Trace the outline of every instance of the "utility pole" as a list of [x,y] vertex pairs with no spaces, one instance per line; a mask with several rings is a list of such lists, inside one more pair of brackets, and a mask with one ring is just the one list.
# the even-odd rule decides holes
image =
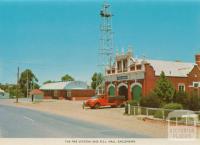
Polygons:
[[28,69],[27,72],[27,99],[29,95],[28,92],[29,94],[29,87],[28,74]]
[[[34,91],[34,79],[31,79],[31,90],[30,93],[33,89]],[[32,93],[31,95],[31,97],[32,103],[34,101],[34,97]]]
[[16,99],[16,103],[18,103],[18,99],[19,95],[18,97],[19,93],[19,68],[18,66],[17,73],[17,90]]
[[32,90],[36,89],[34,87],[34,79],[32,79]]

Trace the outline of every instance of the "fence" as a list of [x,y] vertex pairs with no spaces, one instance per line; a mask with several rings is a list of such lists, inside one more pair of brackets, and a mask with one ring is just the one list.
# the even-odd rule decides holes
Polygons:
[[[125,108],[125,114],[132,115],[143,115],[147,117],[147,118],[158,119],[167,120],[167,118],[170,112],[171,113],[172,111],[176,111],[174,110],[169,109],[157,108],[150,108],[138,106],[131,106],[129,103]],[[195,113],[197,117],[198,115],[198,120],[197,124],[200,124],[200,111],[193,111],[194,115]]]

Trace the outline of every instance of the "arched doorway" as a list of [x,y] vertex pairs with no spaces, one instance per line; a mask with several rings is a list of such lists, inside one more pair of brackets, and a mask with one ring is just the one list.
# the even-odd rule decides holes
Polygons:
[[121,96],[125,96],[126,100],[128,100],[128,88],[125,86],[120,86],[118,92],[119,95]]
[[114,86],[110,86],[108,90],[108,95],[111,96],[115,96],[115,87]]
[[131,91],[132,97],[132,99],[139,102],[141,98],[142,94],[142,87],[138,85],[134,85],[132,88],[132,93]]

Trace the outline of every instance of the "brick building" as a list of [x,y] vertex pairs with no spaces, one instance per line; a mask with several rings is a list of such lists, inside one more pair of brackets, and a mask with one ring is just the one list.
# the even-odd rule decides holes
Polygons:
[[180,90],[188,92],[195,91],[199,94],[200,80],[200,54],[195,55],[196,63],[191,63],[176,61],[151,60],[143,59],[137,59],[132,56],[132,52],[130,50],[125,54],[117,54],[115,58],[115,62],[111,68],[106,68],[105,82],[105,86],[106,90],[105,91],[106,95],[111,96],[118,95],[122,95],[126,96],[127,100],[139,100],[143,96],[148,95],[152,90],[155,86],[157,80],[158,80],[161,73],[163,71],[167,77],[173,84],[176,90]]
[[44,92],[44,98],[47,99],[60,99],[77,100],[84,100],[95,95],[95,90],[89,89],[86,83],[81,81],[70,81],[66,82],[61,82],[49,83],[45,84],[39,88]]

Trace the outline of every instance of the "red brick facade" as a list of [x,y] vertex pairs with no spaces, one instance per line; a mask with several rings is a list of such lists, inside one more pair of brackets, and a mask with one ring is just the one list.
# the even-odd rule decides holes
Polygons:
[[[114,93],[111,93],[111,88],[112,86],[115,90],[115,94],[113,95],[120,95],[119,91],[121,86],[125,86],[128,92],[124,94],[127,98],[129,100],[131,100],[135,98],[135,96],[140,96],[137,94],[141,92],[141,96],[147,96],[154,88],[156,83],[159,78],[159,74],[156,74],[155,65],[151,65],[151,63],[140,61],[142,62],[136,66],[136,63],[134,67],[131,63],[122,65],[124,59],[130,60],[132,59],[129,53],[128,55],[118,56],[116,57],[115,66],[111,69],[115,68],[115,72],[119,71],[117,72],[119,73],[110,73],[110,71],[107,71],[106,76],[105,91],[107,96]],[[160,66],[160,62],[167,62],[167,64],[172,64],[172,71],[167,72],[167,77],[172,83],[177,91],[179,91],[179,89],[183,89],[186,92],[196,91],[199,92],[200,82],[200,55],[196,55],[196,62],[192,64],[192,63],[173,62],[165,61],[161,61],[158,63]],[[159,70],[163,68],[163,65],[161,68],[157,67],[156,69]],[[197,86],[193,86],[195,82]],[[165,69],[170,71],[170,68]],[[184,71],[186,70],[190,70],[188,72]],[[185,66],[189,66],[190,68],[185,67]],[[169,65],[165,67],[169,67],[171,65]],[[130,69],[129,67],[125,66],[130,66]],[[125,69],[122,67],[126,67]],[[117,63],[120,62],[119,64]],[[182,66],[183,63],[183,68]],[[164,70],[163,71],[166,73]],[[180,71],[180,76],[179,74]]]
[[77,100],[86,100],[86,99],[95,95],[95,90],[91,89],[89,89],[87,83],[82,81],[62,81],[60,82],[56,82],[43,84],[40,88],[44,93],[44,98],[47,99],[60,99]]
[[[180,85],[178,84],[185,84],[185,92],[190,92],[194,90],[195,88],[191,85],[193,85],[193,82],[200,82],[200,70],[198,66],[196,65],[195,65],[191,72],[186,76],[188,77],[176,77],[170,76],[167,77],[172,83],[174,87],[177,91],[179,90],[178,86]],[[155,86],[156,82],[159,78],[159,76],[155,76],[155,71],[148,65],[144,68],[146,68],[146,70],[144,82],[142,85],[143,87],[143,92],[142,92],[144,96],[148,95],[148,94]],[[194,76],[198,75],[197,76],[197,77]]]
[[44,94],[44,98],[47,99],[59,99],[63,100],[61,99],[74,100],[85,100],[95,95],[95,90],[89,89],[87,90],[43,90]]

